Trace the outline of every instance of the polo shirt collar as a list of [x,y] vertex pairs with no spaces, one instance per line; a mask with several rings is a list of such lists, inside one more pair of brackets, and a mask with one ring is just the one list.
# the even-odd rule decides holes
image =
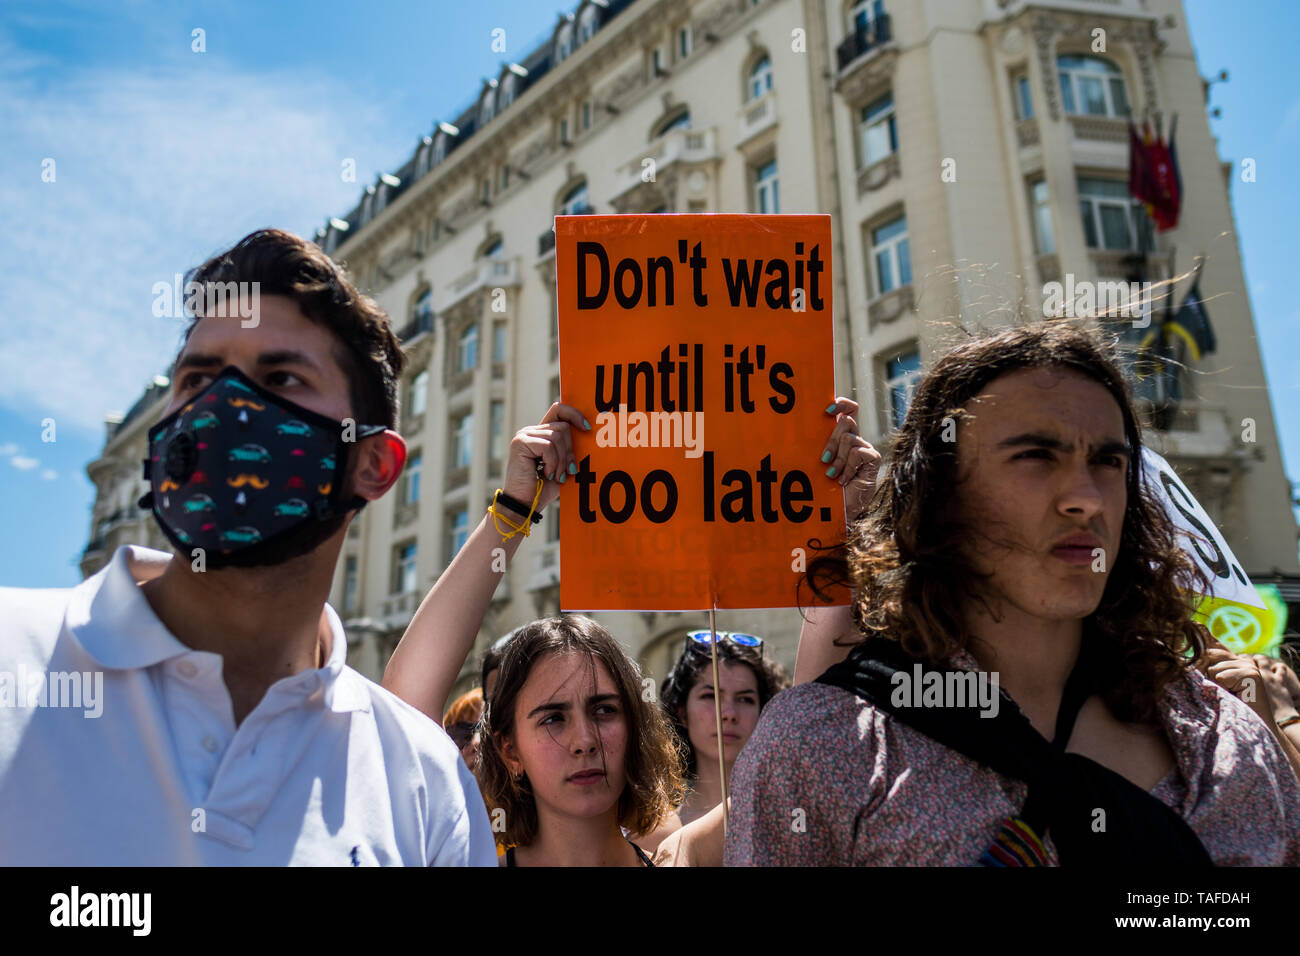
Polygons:
[[65,625],[80,645],[102,666],[109,669],[131,669],[148,667],[192,650],[170,633],[158,618],[137,584],[137,580],[150,580],[162,574],[171,558],[169,553],[127,544],[117,549],[108,565],[74,588],[65,617]]
[[[65,627],[94,660],[107,669],[142,669],[193,651],[162,625],[137,583],[162,575],[173,555],[133,544],[119,547],[108,565],[74,588],[65,617]],[[324,705],[333,712],[367,711],[370,707],[370,697],[363,678],[346,666],[347,640],[342,623],[334,609],[327,604],[323,605],[331,636],[331,655],[322,668],[306,671],[317,679],[310,682],[322,687]]]

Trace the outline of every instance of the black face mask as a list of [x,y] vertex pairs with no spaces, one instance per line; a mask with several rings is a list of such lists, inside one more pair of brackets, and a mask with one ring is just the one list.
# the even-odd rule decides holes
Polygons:
[[346,442],[344,424],[265,391],[234,366],[227,366],[208,387],[149,431],[149,457],[144,460],[144,475],[152,490],[139,500],[140,507],[151,509],[160,527],[178,550],[186,554],[202,548],[206,567],[274,565],[309,552],[340,529],[349,511],[359,511],[367,502],[358,496],[342,501],[350,444],[386,429],[383,425],[356,426]]

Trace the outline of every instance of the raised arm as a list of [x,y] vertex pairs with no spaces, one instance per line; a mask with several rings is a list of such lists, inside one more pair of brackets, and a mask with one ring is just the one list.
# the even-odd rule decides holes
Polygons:
[[[385,669],[383,686],[440,723],[446,699],[471,650],[497,585],[524,536],[516,533],[503,542],[490,513],[485,515],[421,603]],[[503,493],[529,506],[537,494],[538,460],[545,475],[536,507],[539,512],[559,495],[560,486],[576,469],[570,430],[591,428],[582,413],[569,405],[553,404],[539,424],[519,430],[512,440],[506,465]],[[523,517],[501,509],[517,524],[523,524]]]
[[[846,514],[851,524],[864,514],[875,488],[876,476],[883,456],[859,434],[856,416],[860,406],[850,399],[841,397],[827,409],[827,414],[836,416],[836,423],[822,451],[822,461],[829,464],[826,474],[844,487]],[[852,645],[860,636],[850,606],[813,606],[806,609],[797,652],[793,683],[797,685],[814,680],[828,668],[844,659]]]

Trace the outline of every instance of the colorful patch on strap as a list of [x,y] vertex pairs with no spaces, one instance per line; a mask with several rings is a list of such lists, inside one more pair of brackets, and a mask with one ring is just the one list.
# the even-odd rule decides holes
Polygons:
[[1004,821],[992,844],[982,853],[978,865],[988,867],[1014,867],[1047,866],[1048,862],[1044,845],[1032,828],[1020,818],[1012,817]]

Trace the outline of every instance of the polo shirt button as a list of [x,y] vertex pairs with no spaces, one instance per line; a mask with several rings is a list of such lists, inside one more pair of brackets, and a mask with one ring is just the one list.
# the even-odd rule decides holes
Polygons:
[[201,742],[204,749],[211,753],[215,753],[219,746],[217,741],[210,735],[206,735]]
[[177,669],[178,673],[183,677],[187,679],[193,678],[197,673],[197,666],[190,661],[184,660],[178,664]]

